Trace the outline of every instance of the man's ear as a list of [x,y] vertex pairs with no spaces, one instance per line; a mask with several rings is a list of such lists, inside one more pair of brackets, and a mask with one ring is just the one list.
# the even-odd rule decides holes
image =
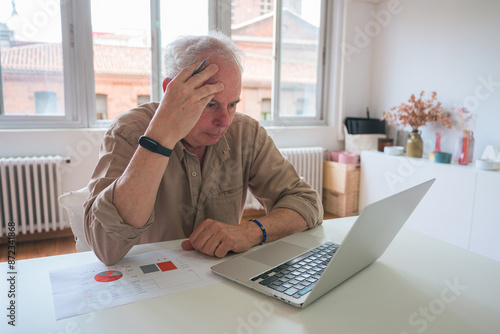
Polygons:
[[163,91],[165,94],[166,88],[167,86],[170,81],[173,81],[169,78],[165,78],[163,81]]

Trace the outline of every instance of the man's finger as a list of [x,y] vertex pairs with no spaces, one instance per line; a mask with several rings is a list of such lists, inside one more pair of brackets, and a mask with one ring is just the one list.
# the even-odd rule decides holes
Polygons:
[[207,219],[199,225],[193,232],[189,238],[190,241],[193,247],[198,250],[203,252],[203,248],[205,248],[206,243],[209,241],[213,234],[212,230],[212,226],[217,222],[211,219]]
[[196,241],[196,240],[205,230],[207,226],[209,226],[211,219],[207,219],[204,221],[196,228],[194,230],[190,236],[189,239],[192,244]]
[[216,94],[224,90],[224,84],[220,82],[216,82],[218,83],[211,84],[207,84],[199,88],[198,88],[197,92],[202,98],[200,99],[207,99],[206,103],[208,103],[215,95]]
[[201,250],[204,253],[213,256],[215,255],[217,249],[221,247],[226,235],[226,230],[220,227],[220,224],[212,224],[210,230],[210,237],[206,242]]
[[217,73],[219,69],[218,65],[214,64],[210,64],[205,66],[202,71],[193,76],[195,70],[202,62],[197,62],[182,69],[176,76],[181,82],[186,82],[191,79],[194,82],[198,82],[199,85],[206,81],[216,73]]
[[214,254],[214,256],[221,258],[227,255],[228,252],[232,250],[231,247],[231,243],[227,240],[223,240],[218,246],[215,251]]
[[182,249],[187,250],[193,250],[195,249],[189,240],[186,240],[181,243],[181,245]]
[[215,64],[211,64],[207,66],[203,69],[203,70],[194,76],[192,76],[188,79],[191,81],[197,83],[197,86],[200,86],[209,79],[213,76],[219,71],[219,67]]

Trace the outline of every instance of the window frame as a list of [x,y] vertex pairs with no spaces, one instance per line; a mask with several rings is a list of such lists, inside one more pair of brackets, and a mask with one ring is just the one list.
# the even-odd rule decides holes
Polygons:
[[[3,83],[2,70],[0,67],[0,129],[39,129],[62,128],[105,128],[111,125],[111,120],[97,120],[93,56],[93,49],[90,0],[66,0],[61,2],[61,22],[63,59],[64,103],[65,114],[61,116],[23,115],[5,115],[3,100]],[[329,62],[327,57],[328,51],[331,47],[328,37],[331,26],[332,8],[329,0],[321,0],[321,13],[318,52],[318,62],[316,92],[316,115],[312,117],[304,117],[300,116],[285,117],[279,115],[279,66],[280,61],[282,0],[275,0],[274,24],[275,36],[273,44],[273,66],[272,101],[271,105],[272,121],[260,120],[261,124],[267,127],[282,126],[286,127],[297,126],[326,125],[326,113],[328,85],[326,78]],[[160,12],[161,0],[150,0],[151,28],[151,100],[160,101],[162,94],[161,83],[163,79],[161,71],[161,39]],[[227,15],[231,10],[231,0],[209,0],[209,26],[231,36],[231,15]]]
[[329,45],[327,38],[327,30],[330,19],[329,13],[330,9],[328,3],[331,1],[321,0],[321,12],[318,51],[318,60],[316,92],[316,115],[311,117],[305,116],[284,116],[280,115],[280,101],[281,75],[280,70],[282,37],[281,39],[282,17],[282,10],[283,0],[275,0],[274,26],[273,53],[274,62],[273,67],[274,75],[272,85],[272,121],[260,121],[261,124],[267,127],[276,126],[280,127],[293,126],[303,126],[326,125],[326,117],[325,106],[327,105],[325,99],[327,88],[326,82],[327,52]]
[[[63,58],[64,104],[65,115],[59,116],[25,115],[5,115],[5,111],[3,101],[3,82],[1,94],[2,100],[2,107],[0,115],[0,128],[5,129],[15,129],[24,128],[28,129],[53,128],[64,128],[82,127],[85,122],[86,114],[81,108],[79,102],[81,99],[78,95],[82,82],[76,80],[84,67],[83,61],[76,50],[78,43],[76,43],[74,32],[78,29],[79,23],[77,19],[78,8],[86,1],[61,1],[61,26]],[[2,76],[0,81],[4,81]]]
[[1,56],[0,59],[0,119],[1,121],[1,116],[3,115],[5,111],[4,107],[3,88],[3,78],[2,69]]

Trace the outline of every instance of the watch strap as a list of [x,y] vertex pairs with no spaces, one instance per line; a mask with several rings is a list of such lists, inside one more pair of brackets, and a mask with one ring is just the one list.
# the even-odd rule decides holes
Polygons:
[[149,150],[149,151],[163,155],[167,157],[170,157],[172,150],[165,147],[164,147],[160,144],[154,140],[146,136],[141,136],[139,139],[139,145]]

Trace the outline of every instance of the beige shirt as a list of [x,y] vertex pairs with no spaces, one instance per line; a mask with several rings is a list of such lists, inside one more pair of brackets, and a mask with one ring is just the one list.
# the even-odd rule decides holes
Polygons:
[[187,238],[200,223],[209,218],[232,225],[240,224],[248,188],[261,203],[268,213],[275,208],[289,208],[301,214],[310,228],[322,222],[323,208],[317,192],[298,176],[292,165],[284,159],[263,127],[256,121],[247,115],[236,113],[232,123],[223,137],[214,145],[207,147],[202,170],[196,155],[189,153],[180,141],[176,144],[160,184],[152,214],[144,227],[136,228],[123,222],[113,204],[113,196],[116,180],[124,171],[137,148],[139,136],[143,135],[157,108],[159,103],[148,103],[128,111],[117,118],[105,135],[100,150],[100,157],[89,184],[90,196],[84,204],[85,214],[85,229],[87,240],[100,260],[105,263],[116,263],[136,244]]

